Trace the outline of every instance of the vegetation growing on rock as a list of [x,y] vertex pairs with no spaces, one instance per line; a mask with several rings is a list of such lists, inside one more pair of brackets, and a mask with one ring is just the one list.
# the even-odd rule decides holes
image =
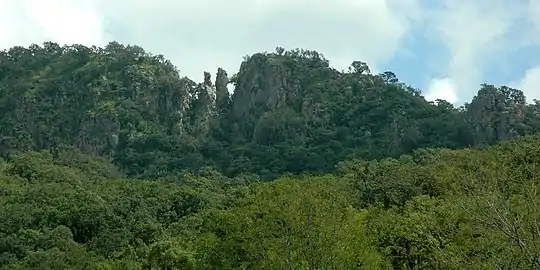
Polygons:
[[[259,53],[246,57],[236,75],[218,68],[214,82],[210,72],[202,72],[202,84],[181,76],[177,68],[162,56],[151,55],[139,47],[111,43],[103,48],[49,44],[15,47],[0,53],[0,269],[510,269],[540,269],[538,197],[540,145],[540,104],[527,104],[521,90],[484,84],[472,101],[458,108],[443,100],[428,103],[419,91],[398,80],[394,73],[372,74],[365,62],[353,61],[348,72],[336,71],[318,51],[276,49],[275,53]],[[226,87],[232,83],[235,89],[231,96]]]

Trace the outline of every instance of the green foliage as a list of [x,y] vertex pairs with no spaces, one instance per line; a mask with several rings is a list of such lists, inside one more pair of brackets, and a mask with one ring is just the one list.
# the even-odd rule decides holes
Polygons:
[[[32,267],[45,257],[50,257],[45,264],[38,266],[44,269],[64,269],[68,266],[83,269],[88,262],[76,260],[77,257],[94,260],[101,258],[115,258],[131,246],[143,247],[154,243],[168,225],[208,207],[217,208],[226,204],[226,193],[234,192],[235,180],[215,182],[220,176],[214,172],[212,181],[203,177],[194,178],[188,175],[175,178],[174,182],[164,180],[158,181],[143,181],[116,179],[117,175],[113,174],[107,178],[98,173],[111,171],[112,165],[105,163],[97,163],[93,158],[78,156],[79,160],[69,160],[72,166],[58,165],[65,162],[66,154],[59,154],[59,159],[53,159],[51,154],[45,153],[30,152],[14,156],[12,162],[5,165],[0,176],[0,190],[2,194],[0,201],[0,230],[2,265],[13,265],[9,267]],[[50,242],[47,235],[53,235],[56,242]]]
[[[224,69],[218,69],[214,86],[209,72],[204,72],[204,82],[199,84],[180,75],[176,68],[161,56],[151,55],[138,46],[126,46],[113,42],[102,48],[77,45],[63,47],[53,43],[46,43],[41,46],[17,47],[1,52],[3,75],[0,79],[0,152],[7,157],[12,151],[45,150],[74,147],[85,153],[110,159],[129,177],[158,178],[185,170],[193,172],[209,165],[229,176],[256,173],[265,180],[275,179],[284,173],[331,173],[338,162],[358,158],[369,160],[408,154],[419,148],[448,148],[479,147],[537,132],[540,128],[537,106],[525,104],[523,92],[515,89],[483,85],[472,102],[461,108],[455,108],[446,101],[427,102],[419,92],[403,83],[390,70],[375,76],[362,61],[353,61],[349,73],[333,70],[322,54],[308,50],[288,50],[278,47],[275,53],[259,53],[246,57],[239,70],[229,81]],[[235,84],[234,94],[229,97],[227,83]]]
[[375,269],[384,268],[386,262],[370,245],[363,223],[364,212],[357,213],[333,182],[334,178],[317,179],[313,178],[302,180],[282,179],[270,184],[263,184],[257,187],[251,195],[238,201],[234,207],[225,211],[211,213],[212,222],[205,226],[203,233],[212,235],[213,245],[203,251],[207,259],[220,269],[228,269],[238,267],[253,269],[359,269]]
[[[259,53],[245,57],[238,73],[228,78],[225,71],[219,68],[214,84],[208,71],[200,84],[179,75],[177,68],[161,56],[151,55],[138,46],[126,46],[113,42],[104,47],[63,46],[53,43],[12,48],[0,54],[0,269],[440,269],[540,269],[539,215],[536,207],[540,207],[540,135],[532,135],[540,129],[540,103],[527,104],[521,90],[484,84],[472,101],[459,109],[445,101],[427,102],[419,91],[401,82],[391,70],[375,76],[362,61],[354,61],[348,72],[334,71],[321,53],[308,50],[286,50],[278,46],[275,53]],[[232,97],[227,90],[228,82],[236,85]]]
[[113,166],[102,160],[67,149],[55,153],[41,152],[17,153],[1,166],[0,177],[0,268],[10,269],[285,269],[536,269],[540,252],[537,234],[539,215],[534,209],[540,206],[538,157],[540,137],[535,136],[516,141],[511,141],[481,150],[419,150],[408,156],[378,161],[353,161],[340,165],[339,174],[322,176],[284,177],[269,183],[261,183],[251,175],[229,178],[210,168],[151,181],[121,179]]

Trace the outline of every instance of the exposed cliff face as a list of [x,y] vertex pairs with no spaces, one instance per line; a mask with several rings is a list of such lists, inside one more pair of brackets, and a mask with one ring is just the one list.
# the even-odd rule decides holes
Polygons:
[[229,110],[230,102],[231,102],[229,93],[228,89],[229,79],[226,71],[222,68],[218,68],[215,84],[216,92],[216,108],[219,115]]
[[290,77],[286,69],[279,65],[273,65],[270,63],[271,59],[267,56],[262,54],[255,54],[249,60],[242,63],[238,77],[237,77],[235,90],[233,94],[232,114],[236,116],[244,117],[248,116],[259,117],[265,112],[273,109],[280,105],[285,104],[286,96],[286,90],[294,91],[296,89],[288,89],[290,83],[288,81]]
[[212,83],[210,72],[204,72],[204,78],[203,82],[197,85],[195,89],[196,97],[188,106],[192,112],[191,115],[191,130],[194,135],[201,136],[206,136],[212,125],[218,121],[217,117],[229,111],[230,102],[230,98],[227,86],[230,83],[226,72],[223,68],[218,68],[215,84]]
[[467,120],[471,128],[472,146],[486,146],[492,144],[497,141],[512,139],[516,138],[528,132],[528,127],[524,124],[526,107],[526,99],[522,92],[512,88],[504,87],[496,88],[495,86],[484,84],[470,104],[467,105]]
[[[270,130],[261,131],[261,125],[266,126],[268,121],[272,122],[272,119],[290,120],[298,126],[305,125],[309,122],[318,121],[329,121],[329,114],[325,113],[325,104],[323,100],[339,83],[338,72],[330,68],[327,61],[316,52],[296,50],[285,54],[265,53],[254,54],[241,64],[240,71],[234,79],[236,86],[232,98],[231,115],[239,128],[234,132],[239,132],[248,140],[257,141],[257,133],[274,132]],[[295,132],[304,132],[297,129]]]
[[216,101],[216,90],[214,86],[211,81],[211,76],[209,72],[204,72],[204,81],[198,85],[196,89],[197,97],[191,106],[192,112],[192,130],[194,134],[201,135],[205,134],[209,127],[210,120],[215,117]]
[[169,129],[171,133],[176,133],[181,135],[187,130],[187,126],[189,123],[189,110],[193,103],[196,98],[194,94],[196,91],[196,83],[189,79],[185,77],[181,79],[180,86],[172,97],[173,108],[171,108],[174,113],[170,120]]
[[43,47],[35,46],[28,48],[17,47],[1,53],[4,57],[1,64],[10,76],[1,80],[1,103],[8,105],[0,108],[3,143],[18,149],[26,147],[38,149],[54,147],[60,144],[72,144],[91,154],[105,154],[129,140],[148,134],[150,130],[168,133],[181,134],[185,129],[185,120],[193,99],[190,95],[194,90],[194,83],[186,78],[180,78],[175,67],[162,57],[149,55],[138,46],[124,46],[114,42],[103,48],[89,48],[79,45],[62,47],[52,43],[46,43]]

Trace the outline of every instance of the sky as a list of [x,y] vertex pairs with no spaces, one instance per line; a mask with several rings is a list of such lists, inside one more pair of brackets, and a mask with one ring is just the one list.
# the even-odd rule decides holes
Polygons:
[[428,100],[443,99],[455,104],[469,102],[483,83],[509,86],[523,90],[529,102],[540,97],[540,0],[227,0],[38,0],[0,0],[0,49],[6,49],[16,45],[25,46],[51,41],[62,44],[105,45],[111,41],[140,46],[154,54],[162,54],[180,69],[181,74],[197,81],[203,81],[203,71],[216,73],[219,66],[233,74],[237,72],[243,56],[264,51],[272,51],[279,46],[289,49],[300,48],[314,50],[324,54],[334,68],[345,71],[354,60],[365,61],[374,73],[390,70],[403,82],[420,89]]

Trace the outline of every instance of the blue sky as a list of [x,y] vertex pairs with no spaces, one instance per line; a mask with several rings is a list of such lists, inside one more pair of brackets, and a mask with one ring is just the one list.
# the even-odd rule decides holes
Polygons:
[[141,46],[152,53],[163,54],[180,68],[182,74],[200,82],[205,70],[215,73],[218,67],[224,67],[230,75],[236,72],[244,55],[262,51],[273,51],[278,45],[290,49],[297,47],[316,50],[324,54],[337,69],[346,69],[353,60],[366,61],[374,72],[393,71],[402,81],[422,90],[428,100],[440,98],[459,104],[469,101],[475,94],[481,83],[512,86],[523,90],[529,99],[540,98],[540,0],[287,0],[90,0],[1,0],[0,5],[0,49],[52,40],[64,44],[103,45],[112,40]]

